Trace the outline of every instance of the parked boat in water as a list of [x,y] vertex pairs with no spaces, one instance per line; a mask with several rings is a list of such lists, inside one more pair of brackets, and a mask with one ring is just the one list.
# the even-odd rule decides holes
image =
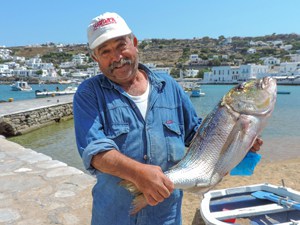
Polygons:
[[192,88],[191,93],[191,95],[189,96],[194,97],[200,97],[205,96],[205,95],[204,91],[203,93],[200,87],[200,85],[196,85],[196,86]]
[[300,224],[300,193],[292,189],[281,186],[281,187],[269,184],[256,184],[258,185],[253,185],[210,191],[205,194],[201,204],[200,211],[204,220],[207,225],[228,225],[228,223],[233,223],[240,224],[240,219],[247,224],[253,224],[257,225],[264,224],[286,224]]
[[61,91],[58,88],[54,91],[45,91],[47,90],[43,91],[37,90],[35,92],[36,97],[38,98],[47,97],[51,97],[64,95],[68,95],[75,94],[76,90],[77,90],[77,86],[68,86],[68,87]]
[[288,76],[274,76],[275,79],[276,77],[277,83],[277,84],[290,85],[299,85],[300,83],[300,75],[288,75],[290,76],[286,75]]
[[292,92],[288,91],[277,91],[277,94],[290,94]]
[[32,87],[25,81],[18,81],[14,82],[11,86],[11,90],[14,91],[32,91]]

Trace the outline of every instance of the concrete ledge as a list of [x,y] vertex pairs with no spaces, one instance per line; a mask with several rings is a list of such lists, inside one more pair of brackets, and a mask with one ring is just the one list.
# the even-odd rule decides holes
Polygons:
[[3,135],[7,137],[23,134],[47,125],[64,120],[69,119],[73,117],[73,96],[68,95],[66,96],[61,96],[38,99],[25,100],[13,102],[1,103],[0,108],[0,135]]
[[51,157],[45,155],[23,147],[0,136],[0,218],[0,224],[19,225],[43,224],[86,225],[90,224],[92,201],[91,190],[95,183],[95,178],[73,167],[66,166],[66,164],[56,160],[52,160]]

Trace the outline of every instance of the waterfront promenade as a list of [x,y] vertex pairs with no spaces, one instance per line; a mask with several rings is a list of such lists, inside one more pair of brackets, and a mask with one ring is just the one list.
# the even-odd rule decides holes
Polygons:
[[9,102],[1,103],[0,106],[0,117],[2,116],[19,113],[19,112],[30,111],[46,107],[49,107],[60,104],[65,104],[73,101],[73,95],[66,95],[64,96],[58,96],[43,98],[32,99],[26,100]]
[[62,162],[52,159],[48,156],[23,147],[0,136],[0,225],[32,225],[41,224],[86,225],[90,224],[92,199],[91,190],[95,182],[94,177],[84,173],[80,170],[69,166]]
[[67,95],[63,96],[57,96],[45,98],[25,100],[21,101],[10,102],[0,103],[0,135],[3,135],[7,137],[26,133],[31,131],[48,125],[52,123],[58,122],[62,119],[67,119],[73,117],[73,112],[72,108],[73,102],[73,95]]

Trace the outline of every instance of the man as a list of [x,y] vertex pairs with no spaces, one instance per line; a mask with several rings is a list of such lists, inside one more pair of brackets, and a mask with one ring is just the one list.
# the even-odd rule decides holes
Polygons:
[[[175,80],[167,75],[157,75],[138,62],[138,55],[137,40],[124,20],[115,13],[105,13],[93,19],[88,28],[88,34],[89,46],[93,59],[98,62],[102,74],[89,79],[81,84],[74,97],[74,119],[77,145],[86,169],[97,177],[97,182],[93,190],[93,202],[92,225],[118,225],[141,224],[146,225],[181,224],[181,213],[182,191],[174,189],[173,183],[162,173],[183,158],[185,146],[189,145],[201,121],[198,117],[189,98]],[[145,196],[149,205],[134,216],[130,216],[130,208],[133,196],[118,184],[123,179],[133,182]]]

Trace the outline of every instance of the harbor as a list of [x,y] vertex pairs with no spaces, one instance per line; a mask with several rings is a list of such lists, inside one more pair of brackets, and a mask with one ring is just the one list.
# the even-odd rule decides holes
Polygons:
[[[2,163],[0,177],[1,183],[5,183],[1,190],[0,223],[17,225],[22,224],[56,224],[90,224],[92,198],[91,194],[94,178],[85,173],[76,147],[72,120],[65,121],[61,120],[27,133],[6,139],[2,138],[0,142],[0,159]],[[275,111],[263,136],[264,144],[261,152],[263,160],[258,166],[253,176],[249,177],[237,177],[227,176],[216,188],[226,188],[249,184],[254,184],[268,182],[279,186],[283,178],[287,186],[300,191],[298,166],[299,162],[298,149],[300,136],[298,123],[292,123],[293,116],[300,108],[297,98],[300,89],[296,86],[279,86],[277,91],[287,91],[291,94],[278,95]],[[25,112],[42,107],[55,107],[60,104],[67,104],[72,102],[72,95],[41,98],[33,98],[25,100],[1,103],[0,108],[0,115],[11,115],[20,112]],[[203,117],[211,110],[225,92],[230,89],[233,85],[201,85],[201,89],[207,94],[202,98],[190,98],[198,114]],[[182,209],[184,225],[204,225],[200,212],[200,196],[185,192]],[[54,163],[54,167],[39,168]],[[32,212],[37,212],[38,216],[34,216],[34,221]],[[17,92],[21,95],[25,92]]]

